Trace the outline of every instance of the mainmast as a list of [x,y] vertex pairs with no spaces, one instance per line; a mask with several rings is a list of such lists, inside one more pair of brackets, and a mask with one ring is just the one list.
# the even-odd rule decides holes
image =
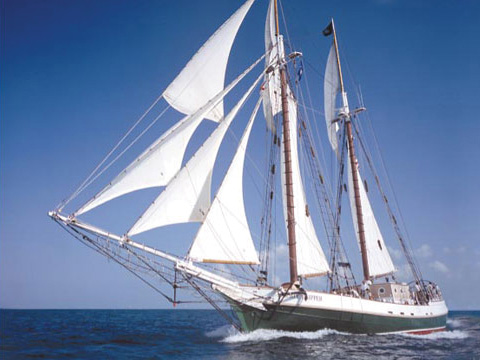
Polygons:
[[[289,114],[287,95],[289,97],[286,69],[286,63],[284,57],[280,58],[280,52],[278,52],[279,56],[280,68],[281,92],[283,123],[282,122],[283,130],[284,154],[285,164],[284,164],[287,207],[287,223],[288,241],[289,257],[290,279],[291,284],[295,283],[298,279],[297,266],[296,243],[295,223],[294,202],[292,171],[291,144],[290,139]],[[279,28],[277,0],[275,0],[274,5],[276,25],[276,30],[275,35],[277,40],[276,45],[278,48],[280,39],[279,32]]]
[[360,193],[360,188],[357,167],[358,161],[355,154],[355,150],[353,138],[353,134],[351,120],[351,115],[349,109],[347,95],[345,91],[342,74],[335,28],[333,18],[330,25],[333,33],[333,38],[339,74],[340,84],[340,88],[342,96],[342,102],[343,106],[339,113],[339,117],[344,118],[347,134],[347,138],[349,153],[349,160],[351,168],[352,177],[357,221],[358,226],[359,240],[361,252],[364,278],[366,280],[370,280],[370,274],[366,246],[365,231]]

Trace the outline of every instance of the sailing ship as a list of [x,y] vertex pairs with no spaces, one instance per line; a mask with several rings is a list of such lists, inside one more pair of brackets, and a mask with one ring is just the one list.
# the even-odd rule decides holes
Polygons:
[[[191,291],[198,294],[239,330],[274,329],[297,331],[313,331],[326,328],[353,333],[387,333],[404,332],[421,334],[445,329],[448,310],[437,285],[424,280],[378,177],[359,128],[360,114],[366,110],[362,104],[354,110],[350,109],[343,78],[336,29],[332,19],[323,32],[325,39],[332,41],[324,75],[324,110],[328,139],[336,164],[336,182],[328,181],[320,161],[309,121],[301,115],[297,91],[303,54],[297,51],[286,53],[284,40],[279,28],[277,0],[270,0],[265,23],[265,53],[226,86],[225,72],[234,39],[254,0],[247,0],[205,43],[134,126],[138,125],[162,98],[173,109],[183,114],[183,118],[165,132],[110,182],[72,213],[64,209],[111,165],[106,162],[119,147],[132,129],[72,195],[48,215],[81,242],[124,267],[176,305],[190,301],[179,300],[180,292]],[[244,200],[244,170],[248,141],[262,105],[267,131],[266,171],[259,177],[263,180],[261,234],[252,236]],[[160,193],[124,235],[117,234],[81,220],[85,213],[126,194],[147,188],[161,188]],[[373,176],[411,273],[411,284],[395,280],[396,270],[370,203],[368,186],[361,174],[358,155],[361,151]],[[164,226],[191,222],[201,223],[186,256],[178,256],[136,239],[139,234]],[[213,169],[223,140],[233,122],[255,92],[259,94],[233,157],[213,199],[211,195]],[[348,194],[356,240],[360,250],[363,279],[357,282],[340,235],[342,196]],[[285,231],[288,248],[288,260],[279,266],[289,267],[290,278],[280,285],[272,275],[272,237],[280,228]],[[214,121],[217,126],[191,157],[184,161],[187,146],[202,121]],[[224,98],[243,80],[256,71],[257,76],[237,103],[224,115]],[[320,244],[309,202],[318,204],[318,217],[323,225],[329,252],[327,257]],[[283,206],[283,220],[276,223],[273,209],[278,201]],[[313,278],[324,279],[324,287],[311,289],[309,282]],[[173,294],[167,293],[159,283],[173,288]],[[304,154],[304,173],[301,168],[300,154]],[[281,183],[281,196],[277,196],[277,182]],[[234,312],[225,311],[226,302]],[[311,183],[310,192],[306,188],[307,181]]]

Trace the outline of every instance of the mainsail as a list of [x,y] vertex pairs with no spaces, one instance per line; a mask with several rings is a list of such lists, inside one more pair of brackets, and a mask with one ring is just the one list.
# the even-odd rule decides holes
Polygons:
[[[289,123],[292,165],[292,177],[294,194],[295,222],[296,245],[297,259],[297,268],[298,274],[305,277],[320,276],[330,271],[328,262],[320,245],[318,240],[308,208],[301,175],[298,155],[297,134],[297,106],[292,94],[288,93],[288,99]],[[282,187],[284,216],[287,220],[287,206],[285,176],[285,169],[282,170]],[[282,142],[282,165],[284,162],[284,145]]]
[[171,224],[203,221],[210,204],[212,172],[219,147],[228,128],[238,112],[263,76],[262,73],[235,106],[200,148],[170,182],[165,189],[155,200],[128,232],[128,237],[151,229]]
[[[255,0],[247,0],[208,40],[192,58],[180,73],[167,88],[163,95],[165,99],[173,107],[182,113],[190,115],[194,113],[203,105],[223,89],[226,69],[230,51],[239,28],[246,14]],[[221,102],[207,114],[205,118],[218,122],[222,119],[224,114],[223,107],[223,102]]]
[[243,195],[243,169],[246,150],[249,136],[261,102],[260,98],[256,105],[239,144],[236,153],[203,223],[198,232],[190,249],[188,257],[195,261],[234,264],[259,264],[257,253],[255,249],[249,228],[245,211]]
[[[365,243],[366,247],[369,271],[371,277],[380,277],[395,272],[396,270],[384,241],[376,220],[363,183],[360,179],[359,183],[360,195],[365,233]],[[351,166],[347,166],[348,170],[348,191],[350,202],[350,206],[357,239],[360,247],[360,241],[357,216]],[[358,178],[361,179],[357,164],[355,164]]]

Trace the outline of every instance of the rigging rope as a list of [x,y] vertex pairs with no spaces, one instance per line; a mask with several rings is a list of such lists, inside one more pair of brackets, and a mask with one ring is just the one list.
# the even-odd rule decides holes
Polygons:
[[[258,281],[268,283],[268,273],[270,257],[270,246],[272,231],[272,208],[275,202],[276,169],[278,164],[279,146],[277,145],[278,139],[276,133],[267,130],[267,134],[269,134],[270,141],[268,159],[265,163],[268,176],[267,182],[265,183],[263,207],[261,222],[260,259],[261,264],[258,268]],[[274,121],[276,130],[278,127],[278,116],[274,116]]]
[[200,287],[196,282],[195,282],[187,275],[182,273],[182,275],[189,284],[208,302],[209,302],[220,315],[239,331],[242,331],[241,326],[236,322],[222,309],[216,304],[214,300],[209,297]]
[[420,270],[416,264],[411,251],[408,247],[404,240],[402,233],[397,221],[391,208],[385,193],[380,183],[379,178],[375,170],[375,168],[372,162],[367,149],[354,122],[352,122],[353,126],[362,150],[364,154],[368,164],[374,176],[375,182],[381,195],[386,208],[394,230],[396,234],[413,275],[416,281],[420,281],[422,277]]
[[[136,121],[124,135],[110,151],[101,161],[74,192],[71,196],[57,205],[57,209],[60,213],[66,205],[76,197],[91,183],[90,180],[98,170],[110,157],[118,148],[123,142],[150,112],[153,109],[163,96],[163,92],[162,94],[155,99],[155,100],[149,107]],[[161,113],[159,116],[162,116],[170,106],[169,104]]]
[[88,247],[99,253],[112,260],[123,267],[162,296],[167,300],[172,303],[174,302],[173,299],[164,293],[151,283],[125,264],[120,261],[120,260],[103,249],[93,240],[73,227],[65,225],[56,220],[57,223],[74,237],[82,243]]

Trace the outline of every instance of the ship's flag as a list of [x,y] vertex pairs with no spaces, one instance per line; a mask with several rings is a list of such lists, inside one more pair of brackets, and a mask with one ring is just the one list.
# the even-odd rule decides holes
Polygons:
[[331,20],[329,24],[322,32],[324,36],[328,36],[332,34],[333,32],[333,24]]

